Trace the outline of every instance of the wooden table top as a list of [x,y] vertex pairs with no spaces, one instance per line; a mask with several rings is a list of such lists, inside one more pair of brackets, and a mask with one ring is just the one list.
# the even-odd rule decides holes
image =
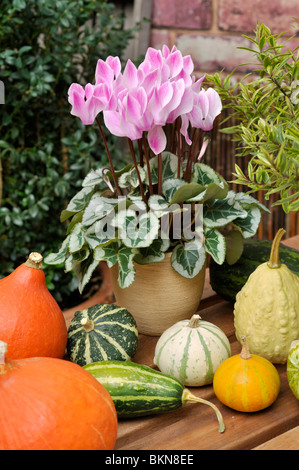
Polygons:
[[[286,365],[275,365],[281,378],[281,388],[277,400],[267,409],[253,413],[243,413],[232,410],[219,402],[214,393],[212,385],[195,388],[189,387],[190,391],[197,396],[213,402],[221,411],[226,428],[224,433],[218,433],[218,422],[214,411],[208,406],[201,404],[188,404],[175,411],[159,415],[140,418],[119,420],[119,429],[115,450],[266,450],[299,450],[299,402],[292,393],[288,384],[286,370]],[[200,304],[199,311],[202,318],[215,324],[222,329],[229,339],[231,344],[232,354],[238,354],[241,349],[240,343],[236,340],[233,322],[233,304],[222,299],[212,291],[207,276],[203,298]],[[155,346],[158,338],[140,335],[138,350],[133,360],[138,363],[147,365],[154,368],[153,362]],[[283,242],[287,245],[299,249],[299,235]]]

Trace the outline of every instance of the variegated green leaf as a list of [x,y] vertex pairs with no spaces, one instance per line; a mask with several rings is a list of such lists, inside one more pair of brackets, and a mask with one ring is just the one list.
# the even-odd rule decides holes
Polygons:
[[73,253],[78,251],[81,249],[85,242],[84,237],[84,233],[82,227],[82,223],[77,223],[74,227],[70,235],[69,244],[69,249],[70,253]]
[[145,248],[140,248],[134,259],[135,262],[139,264],[148,264],[161,261],[165,258],[165,253],[168,249],[170,245],[170,240],[164,240],[160,238],[154,240],[150,246]]
[[225,237],[216,229],[207,229],[204,231],[205,241],[205,248],[206,252],[210,254],[216,263],[220,264],[220,265],[224,262],[226,253],[226,246]]
[[83,225],[87,226],[91,225],[98,220],[101,219],[111,212],[115,208],[118,203],[118,199],[107,198],[99,196],[92,198],[85,210],[83,216],[82,221]]
[[[162,152],[162,182],[170,178],[177,178],[178,161],[178,157],[170,152]],[[157,185],[158,181],[158,155],[150,159],[150,167],[152,183]],[[148,185],[148,175],[146,181]]]
[[162,186],[162,192],[168,202],[170,202],[172,198],[175,193],[180,187],[185,185],[185,181],[176,178],[173,178],[163,181]]
[[233,221],[234,225],[241,229],[243,237],[246,239],[251,237],[255,235],[261,220],[261,212],[259,208],[257,207],[251,207],[247,212],[247,217],[245,218],[237,218],[237,219]]
[[192,241],[187,243],[177,245],[174,249],[171,258],[171,263],[173,268],[182,276],[186,278],[193,278],[200,272],[204,265],[206,260],[206,253],[203,244],[199,241]]
[[119,237],[127,247],[136,247],[136,248],[149,246],[156,237],[157,237],[159,229],[159,219],[151,212],[144,212],[139,215],[133,210],[129,209],[128,210],[119,212],[113,221],[119,230]]
[[263,204],[259,201],[254,198],[250,195],[242,192],[238,192],[237,194],[236,192],[236,201],[237,201],[246,209],[252,206],[256,206],[257,207],[261,210],[268,213],[272,212]]
[[[135,203],[137,201],[142,201],[143,198],[140,189],[140,187],[138,187],[132,190],[127,194],[127,198]],[[148,190],[147,189],[145,186],[143,189],[144,190],[144,194],[147,195]]]
[[72,254],[69,254],[66,259],[65,262],[65,267],[64,272],[66,273],[70,272],[73,268],[74,266],[74,262]]
[[167,210],[169,205],[168,203],[163,196],[157,195],[151,195],[149,198],[148,203],[150,210],[153,211],[156,216],[156,217],[160,218]]
[[94,190],[94,188],[92,187],[84,187],[72,198],[68,205],[66,209],[62,211],[60,218],[60,221],[63,222],[76,213],[84,209],[87,205],[88,204]]
[[224,226],[232,221],[237,218],[243,218],[247,217],[247,212],[242,207],[235,199],[235,195],[233,191],[229,191],[227,197],[223,199],[217,199],[209,202],[204,205],[203,211],[204,225],[209,228],[218,227]]
[[109,242],[102,245],[97,246],[94,251],[94,259],[99,261],[99,262],[104,260],[106,261],[109,268],[110,268],[115,265],[118,260],[118,252],[120,245],[121,244],[117,241],[114,240]]
[[90,250],[87,246],[83,246],[80,251],[72,253],[70,253],[67,257],[65,261],[65,273],[69,272],[73,270],[75,265],[80,263],[88,258],[90,254]]
[[71,236],[67,236],[63,242],[58,252],[54,253],[51,253],[46,256],[44,260],[45,263],[51,265],[55,265],[63,263],[65,260],[66,254],[67,254],[70,237]]
[[72,255],[74,262],[78,262],[79,263],[87,259],[90,254],[90,250],[85,244],[80,250],[80,251],[72,253]]
[[99,184],[103,181],[103,176],[102,171],[103,173],[103,168],[98,168],[100,169],[92,170],[90,171],[84,179],[82,185],[83,187],[87,187],[89,186],[93,187]]
[[195,163],[191,180],[191,182],[197,183],[204,186],[208,186],[209,184],[214,183],[218,185],[218,187],[220,183],[225,183],[225,181],[219,173],[218,173],[212,168],[209,165],[201,163]]
[[98,261],[94,259],[92,255],[89,256],[89,257],[80,263],[76,264],[75,263],[73,268],[78,280],[78,285],[79,291],[82,295],[84,288],[88,283],[89,282],[94,271],[97,267],[98,265]]
[[115,238],[115,228],[111,223],[114,212],[110,218],[107,216],[91,225],[85,232],[85,240],[92,249],[95,249],[97,246],[107,242]]
[[137,250],[133,248],[123,247],[118,250],[118,271],[119,269],[118,283],[121,288],[126,288],[130,286],[134,282],[136,273],[133,260]]
[[[124,188],[130,187],[135,188],[137,188],[140,184],[138,176],[135,167],[133,166],[130,170],[122,174],[121,175],[118,180],[119,187]],[[139,165],[137,165],[140,177],[142,182],[144,182],[146,178],[146,173],[144,169]]]

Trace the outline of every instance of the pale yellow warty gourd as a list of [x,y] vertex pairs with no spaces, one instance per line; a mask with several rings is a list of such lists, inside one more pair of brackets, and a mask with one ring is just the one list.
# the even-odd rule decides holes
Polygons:
[[284,228],[278,230],[273,242],[269,261],[260,265],[249,277],[246,283],[236,297],[234,308],[234,322],[237,338],[240,342],[242,336],[246,337],[251,353],[262,356],[273,363],[286,363],[291,343],[299,337],[299,277],[292,272],[286,265],[279,263],[279,247],[280,241],[285,232]]

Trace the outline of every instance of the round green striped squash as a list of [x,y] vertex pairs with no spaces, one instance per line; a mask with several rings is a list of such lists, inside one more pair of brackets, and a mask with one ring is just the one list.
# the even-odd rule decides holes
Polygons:
[[75,314],[68,329],[67,352],[68,357],[71,361],[83,366],[94,362],[112,360],[126,361],[131,359],[135,355],[138,344],[138,331],[136,322],[132,315],[125,309],[113,304],[98,304],[83,310],[75,312]]
[[231,355],[231,349],[229,341],[224,332],[218,327],[210,322],[202,320],[199,315],[195,314],[190,320],[184,320],[178,322],[164,332],[159,339],[156,346],[154,359],[154,363],[164,374],[168,374],[180,380],[184,385],[193,386],[199,386],[211,384],[216,370],[224,360],[228,359]]

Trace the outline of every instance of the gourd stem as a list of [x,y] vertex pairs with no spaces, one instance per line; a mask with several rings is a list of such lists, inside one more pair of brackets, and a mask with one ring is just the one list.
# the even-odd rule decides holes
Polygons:
[[7,351],[7,344],[5,342],[1,341],[0,342],[0,365],[4,365],[5,363],[5,355]]
[[279,247],[282,236],[287,232],[282,228],[280,228],[276,234],[276,235],[272,243],[269,261],[267,263],[270,268],[279,268],[281,265],[279,258]]
[[188,389],[184,389],[182,397],[182,401],[183,405],[187,403],[200,403],[205,404],[209,406],[215,411],[219,424],[218,432],[222,433],[225,431],[225,427],[222,415],[218,408],[212,403],[208,401],[198,397],[192,394]]
[[42,270],[42,265],[43,257],[40,253],[34,252],[32,252],[25,263],[26,266],[32,268]]
[[188,325],[191,328],[197,328],[199,325],[201,319],[200,315],[196,314],[194,314],[191,318]]
[[89,332],[93,330],[94,328],[94,322],[91,320],[87,318],[83,318],[81,321],[81,324],[86,332]]
[[247,360],[251,358],[251,356],[248,345],[247,341],[245,336],[241,336],[242,346],[242,351],[241,349],[240,357],[245,360]]

